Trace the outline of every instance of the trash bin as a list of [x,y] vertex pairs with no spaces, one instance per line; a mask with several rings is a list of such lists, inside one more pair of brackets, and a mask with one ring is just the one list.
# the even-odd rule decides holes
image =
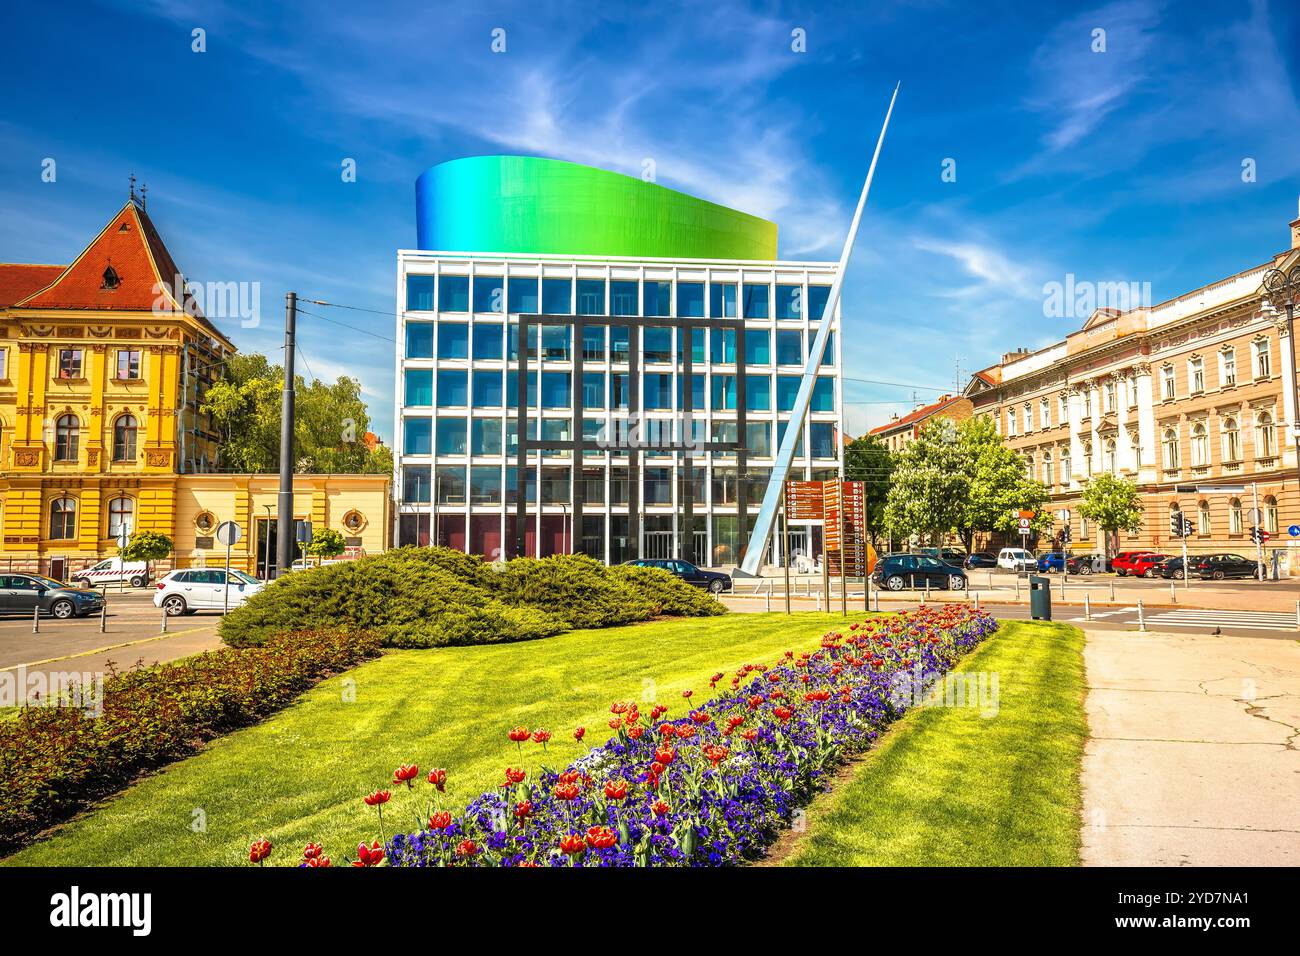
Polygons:
[[1051,621],[1051,602],[1050,579],[1044,576],[1032,575],[1030,579],[1030,607],[1032,620]]

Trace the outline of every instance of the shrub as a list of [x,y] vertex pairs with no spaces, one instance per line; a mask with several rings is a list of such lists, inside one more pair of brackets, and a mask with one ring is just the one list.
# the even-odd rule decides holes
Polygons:
[[118,791],[137,775],[194,752],[201,743],[266,717],[321,680],[378,653],[377,637],[334,631],[309,631],[279,635],[258,648],[217,650],[157,666],[110,673],[102,684],[102,709],[97,715],[71,706],[28,706],[0,726],[0,853],[16,849],[46,827],[63,820],[95,800]]
[[604,565],[584,554],[546,557],[542,559],[515,559],[507,563],[494,580],[494,592],[507,604],[529,606],[544,610],[564,620],[571,628],[597,628],[647,620],[658,614],[658,606],[639,590],[627,587],[620,578],[611,575]]
[[629,565],[609,567],[608,572],[612,579],[655,605],[655,616],[713,616],[727,613],[727,607],[703,590],[689,584],[670,572],[660,568],[648,568]]

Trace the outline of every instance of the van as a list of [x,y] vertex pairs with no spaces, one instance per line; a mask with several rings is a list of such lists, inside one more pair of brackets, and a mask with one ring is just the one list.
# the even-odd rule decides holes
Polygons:
[[125,583],[137,588],[145,586],[149,581],[149,569],[146,562],[125,562],[119,557],[113,557],[71,575],[71,582],[76,585],[96,586]]
[[1021,548],[1003,548],[998,555],[997,564],[1000,569],[1018,572],[1036,570],[1037,566],[1036,560],[1030,552]]

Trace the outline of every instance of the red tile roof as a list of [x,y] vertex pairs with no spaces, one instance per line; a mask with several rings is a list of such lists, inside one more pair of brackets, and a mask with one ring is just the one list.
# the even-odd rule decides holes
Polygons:
[[[151,311],[158,307],[165,311],[180,311],[175,295],[176,287],[184,288],[184,280],[147,214],[133,201],[128,201],[103,230],[48,288],[43,287],[14,304],[21,308]],[[106,288],[105,273],[110,268],[116,273],[118,281],[115,288]],[[188,304],[191,314],[203,321],[191,299]]]
[[41,290],[50,284],[65,270],[66,266],[11,263],[0,263],[0,309],[9,306]]
[[961,396],[945,396],[937,402],[917,409],[905,416],[886,423],[871,430],[868,434],[877,435],[886,434],[917,423],[935,414],[953,403],[961,400]]

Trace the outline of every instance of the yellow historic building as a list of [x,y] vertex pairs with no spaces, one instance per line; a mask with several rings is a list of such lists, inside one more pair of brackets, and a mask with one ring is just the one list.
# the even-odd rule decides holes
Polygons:
[[[275,477],[217,474],[219,438],[200,409],[206,390],[221,374],[222,364],[236,348],[204,315],[140,201],[133,196],[69,266],[0,263],[0,567],[37,571],[59,578],[115,553],[119,529],[159,531],[176,541],[176,564],[201,562],[210,538],[200,521],[203,515],[240,521],[247,540],[265,486],[275,485]],[[387,476],[301,476],[295,482],[298,515],[344,533],[355,552],[383,550],[388,516]],[[251,571],[254,557],[246,552],[241,563]]]

